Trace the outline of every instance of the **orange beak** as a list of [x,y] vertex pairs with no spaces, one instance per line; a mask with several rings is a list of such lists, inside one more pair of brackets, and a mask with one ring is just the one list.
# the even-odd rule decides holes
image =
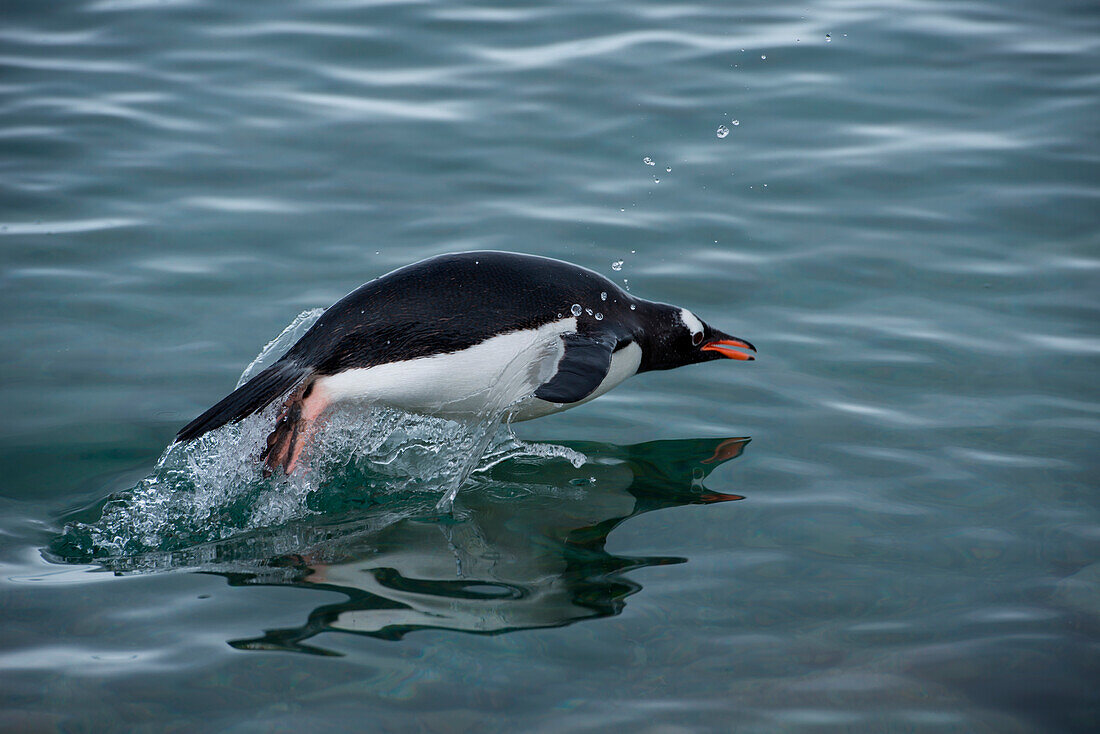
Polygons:
[[753,356],[737,350],[740,349],[746,349],[755,352],[756,350],[753,345],[746,341],[731,337],[710,342],[701,347],[701,351],[713,351],[718,353],[727,358],[738,360],[750,361],[755,360]]

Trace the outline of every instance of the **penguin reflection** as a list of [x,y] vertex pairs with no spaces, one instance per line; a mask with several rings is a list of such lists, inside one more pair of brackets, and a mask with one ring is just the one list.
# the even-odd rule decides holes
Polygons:
[[[416,629],[435,628],[486,634],[570,624],[577,621],[620,614],[627,598],[642,587],[622,574],[632,569],[685,562],[681,557],[617,557],[604,549],[609,532],[626,520],[646,512],[689,504],[706,504],[744,499],[737,495],[715,493],[703,488],[701,481],[717,466],[740,455],[749,438],[658,441],[623,447],[593,443],[567,443],[568,447],[587,455],[588,461],[578,469],[565,460],[515,459],[495,466],[479,487],[463,490],[462,520],[428,521],[407,517],[342,538],[338,547],[310,557],[293,556],[274,563],[292,573],[281,583],[345,593],[349,600],[316,608],[301,628],[270,630],[260,638],[230,642],[235,648],[335,654],[302,642],[325,631],[344,631],[395,640]],[[272,584],[271,574],[229,576],[232,584]]]

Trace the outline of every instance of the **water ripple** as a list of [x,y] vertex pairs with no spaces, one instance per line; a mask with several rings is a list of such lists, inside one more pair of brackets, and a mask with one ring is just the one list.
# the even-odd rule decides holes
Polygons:
[[367,98],[361,95],[350,95],[326,93],[283,91],[273,91],[272,96],[292,102],[304,109],[315,111],[320,108],[330,115],[338,113],[340,117],[355,119],[387,118],[423,121],[454,121],[463,119],[469,116],[469,106],[461,102],[400,101],[391,99]]
[[123,218],[105,218],[71,221],[62,221],[23,223],[16,222],[0,224],[0,235],[53,234],[78,233],[133,227],[145,224],[144,220]]

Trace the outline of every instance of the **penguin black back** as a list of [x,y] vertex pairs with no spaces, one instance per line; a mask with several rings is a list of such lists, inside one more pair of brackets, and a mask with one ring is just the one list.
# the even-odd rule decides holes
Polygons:
[[493,335],[534,328],[570,315],[575,306],[582,308],[577,330],[581,334],[608,328],[630,331],[639,324],[637,314],[629,306],[640,302],[602,275],[576,265],[544,257],[492,251],[481,251],[441,255],[398,269],[365,284],[333,304],[285,357],[313,367],[319,374],[334,374],[346,369],[364,367],[467,349]]

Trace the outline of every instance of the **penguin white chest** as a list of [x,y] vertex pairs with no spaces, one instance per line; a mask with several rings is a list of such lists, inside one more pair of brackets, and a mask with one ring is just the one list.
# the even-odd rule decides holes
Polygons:
[[503,409],[529,395],[552,376],[565,349],[560,335],[576,330],[576,319],[571,317],[546,324],[538,328],[512,332],[491,337],[466,349],[346,371],[322,378],[316,385],[332,401],[356,400],[382,404],[408,411],[451,417],[477,416]]
[[561,335],[576,332],[576,319],[571,317],[546,324],[538,328],[497,335],[463,350],[346,371],[319,379],[315,385],[327,401],[361,401],[385,405],[407,411],[456,418],[486,416],[498,411],[507,411],[515,421],[523,421],[561,411],[599,397],[637,372],[641,359],[641,348],[634,342],[614,352],[606,375],[594,391],[582,400],[571,403],[553,403],[533,397],[535,391],[554,376],[565,350]]

